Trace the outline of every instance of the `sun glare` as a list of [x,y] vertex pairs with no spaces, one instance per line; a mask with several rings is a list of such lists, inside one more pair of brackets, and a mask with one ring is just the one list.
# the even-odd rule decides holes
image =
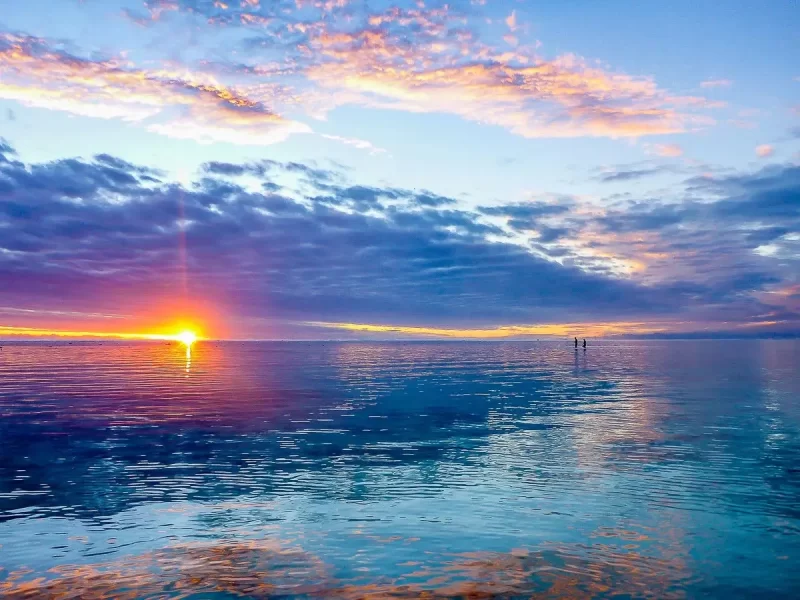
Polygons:
[[191,346],[197,339],[197,335],[193,332],[188,330],[185,330],[175,336],[175,339],[181,342],[187,346]]

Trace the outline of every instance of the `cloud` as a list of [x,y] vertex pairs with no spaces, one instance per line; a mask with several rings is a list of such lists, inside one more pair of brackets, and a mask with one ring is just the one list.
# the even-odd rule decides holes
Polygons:
[[773,146],[768,144],[763,144],[756,147],[755,150],[756,155],[761,158],[767,158],[772,156],[775,150]]
[[653,175],[661,174],[663,169],[656,167],[652,168],[640,169],[606,173],[600,176],[599,180],[603,182],[625,182]]
[[[150,170],[104,156],[91,161],[72,159],[36,164],[3,161],[0,173],[0,277],[8,284],[0,294],[3,306],[28,306],[58,290],[58,310],[136,314],[171,297],[185,267],[191,295],[225,306],[227,314],[282,320],[347,321],[396,319],[426,322],[552,318],[558,314],[607,314],[648,311],[655,305],[671,310],[648,291],[626,282],[600,277],[538,258],[519,245],[487,240],[503,232],[471,213],[445,207],[453,200],[427,193],[353,185],[342,187],[309,178],[319,189],[319,196],[251,192],[227,177],[260,173],[256,165],[208,164],[205,176],[191,188],[159,181]],[[297,163],[267,163],[262,177],[299,170]],[[182,266],[178,238],[186,238],[186,264]]]
[[[659,87],[651,77],[626,75],[572,53],[553,57],[539,56],[536,45],[521,39],[515,11],[505,19],[512,51],[483,41],[478,33],[478,9],[462,5],[404,8],[394,6],[383,10],[341,2],[289,2],[284,0],[256,5],[177,0],[181,12],[204,15],[213,27],[235,28],[254,32],[243,41],[245,53],[254,57],[249,64],[219,62],[209,66],[246,81],[259,80],[251,86],[254,96],[265,101],[283,94],[305,112],[320,117],[338,106],[349,105],[411,112],[452,114],[472,122],[497,126],[523,137],[637,137],[690,131],[714,123],[704,112],[723,105],[700,97],[675,95]],[[265,77],[276,78],[290,90],[268,85],[263,97],[258,90]]]
[[683,153],[683,149],[677,144],[657,144],[653,146],[655,151],[659,156],[668,157],[680,157]]
[[[562,216],[570,212],[573,203],[571,198],[560,198],[558,202],[532,201],[524,203],[477,208],[481,213],[488,216],[504,218],[508,227],[519,232],[537,231],[547,227],[542,224],[545,219]],[[547,228],[549,232],[545,237],[550,237],[556,234],[558,230]]]
[[603,183],[626,182],[637,180],[659,175],[681,173],[683,169],[673,164],[660,164],[649,161],[639,163],[635,163],[631,165],[623,165],[609,169],[607,167],[594,177],[595,180]]
[[512,11],[509,15],[505,20],[505,22],[511,32],[516,31],[517,27],[516,11],[512,9]]
[[[800,215],[800,167],[775,165],[756,172],[687,180],[688,199],[668,203],[637,201],[600,208],[578,198],[559,196],[522,203],[458,210],[454,199],[427,191],[369,186],[348,181],[342,173],[296,162],[207,163],[190,187],[164,180],[163,174],[109,155],[29,164],[20,161],[8,144],[0,143],[0,277],[6,284],[0,292],[0,305],[87,313],[140,314],[175,298],[180,281],[186,280],[188,297],[203,299],[230,316],[229,334],[268,337],[275,327],[307,322],[454,330],[488,330],[592,323],[608,328],[621,324],[687,322],[760,323],[764,314],[782,311],[775,328],[799,319],[786,297],[768,292],[797,286]],[[45,305],[57,288],[58,305]]]
[[360,149],[367,150],[371,154],[381,154],[386,153],[386,150],[375,146],[370,142],[366,140],[358,139],[326,134],[321,134],[321,137],[335,141]]
[[[640,262],[640,278],[644,281],[658,281],[662,286],[671,281],[685,288],[691,294],[701,293],[709,304],[718,303],[716,311],[746,311],[749,302],[754,307],[758,304],[750,294],[795,279],[799,264],[800,239],[790,233],[800,227],[800,170],[795,166],[774,166],[749,174],[693,178],[688,181],[689,199],[671,203],[635,202],[607,211],[600,217],[583,223],[584,231],[592,234],[595,249],[604,253],[617,255]],[[763,251],[767,243],[770,247],[769,254]]]
[[16,156],[16,151],[4,138],[0,137],[0,163],[5,162],[10,162],[7,156]]
[[728,123],[740,129],[752,130],[758,128],[758,123],[751,121],[739,119],[728,120]]
[[[425,35],[396,28],[376,27],[335,34],[325,31],[309,36],[308,51],[323,58],[306,70],[308,77],[318,85],[338,91],[333,101],[415,112],[432,112],[456,114],[468,120],[499,126],[524,137],[569,137],[584,136],[637,137],[645,135],[676,133],[706,122],[702,117],[684,112],[684,108],[703,105],[702,99],[670,96],[649,79],[608,72],[577,56],[567,55],[548,60],[530,54],[497,52],[478,43],[467,33],[450,37],[437,32],[448,29],[446,16],[437,15],[435,19],[421,16],[412,19]],[[416,38],[413,44],[408,43],[408,34]]]
[[711,80],[706,80],[700,83],[700,86],[705,88],[730,87],[733,83],[733,81],[726,79],[709,79]]
[[28,106],[63,111],[82,116],[122,120],[141,124],[151,131],[172,137],[193,139],[203,142],[226,142],[238,144],[268,144],[283,140],[291,134],[310,131],[308,126],[282,117],[262,102],[256,101],[213,81],[198,79],[191,74],[137,69],[121,59],[96,60],[81,58],[54,47],[44,39],[3,33],[0,37],[0,98],[16,100]]

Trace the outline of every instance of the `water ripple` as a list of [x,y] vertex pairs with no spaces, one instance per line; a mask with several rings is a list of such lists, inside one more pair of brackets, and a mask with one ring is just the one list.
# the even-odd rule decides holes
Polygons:
[[0,591],[11,597],[109,597],[239,593],[253,597],[408,598],[571,596],[604,597],[622,589],[631,597],[787,595],[800,584],[795,564],[800,554],[800,343],[772,342],[620,342],[592,344],[586,352],[557,343],[197,343],[190,352],[174,343],[12,343],[0,350]]

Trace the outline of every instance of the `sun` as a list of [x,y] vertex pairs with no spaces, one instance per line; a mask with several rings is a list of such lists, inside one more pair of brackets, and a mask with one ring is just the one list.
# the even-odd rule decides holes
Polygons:
[[176,335],[175,338],[176,340],[181,342],[187,346],[191,346],[198,339],[196,334],[192,331],[188,330],[184,330]]

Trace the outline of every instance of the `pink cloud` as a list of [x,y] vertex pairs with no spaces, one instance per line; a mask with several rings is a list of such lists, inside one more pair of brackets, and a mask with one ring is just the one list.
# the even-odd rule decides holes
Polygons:
[[761,158],[768,158],[774,154],[774,147],[768,144],[763,144],[756,147],[755,150],[756,155]]
[[730,124],[740,129],[747,129],[751,130],[757,128],[757,123],[753,121],[750,121],[742,119],[733,119],[728,121]]
[[682,155],[684,153],[680,145],[674,144],[656,144],[654,147],[655,152],[659,155],[665,157],[677,157]]
[[134,16],[131,12],[126,10],[125,14],[140,25],[145,25],[148,21],[153,22],[159,21],[165,13],[179,11],[181,6],[175,1],[171,0],[145,0],[144,5],[150,16],[142,18]]
[[[538,56],[527,46],[510,52],[500,52],[480,42],[445,9],[404,11],[396,8],[369,17],[369,27],[352,31],[338,31],[328,28],[311,32],[304,53],[318,60],[305,69],[305,74],[317,85],[333,91],[330,101],[417,112],[434,112],[455,114],[472,121],[499,126],[524,137],[563,137],[586,136],[635,137],[646,135],[676,133],[710,123],[711,119],[691,112],[721,106],[699,97],[674,96],[659,88],[651,78],[631,76],[608,71],[578,56],[568,55],[547,59]],[[507,20],[516,25],[513,12]],[[519,41],[515,38],[505,40],[513,44]],[[381,27],[392,22],[393,28]]]
[[704,88],[729,87],[733,84],[732,80],[726,79],[712,79],[710,80],[706,80],[700,83],[700,86]]
[[202,78],[188,72],[152,71],[138,69],[120,59],[86,60],[59,51],[40,38],[5,34],[0,39],[0,98],[13,99],[29,106],[67,112],[78,115],[142,123],[147,129],[161,134],[207,142],[220,141],[244,144],[267,144],[282,140],[292,133],[309,130],[307,126],[284,118],[261,102],[253,100],[208,78]]
[[[224,68],[224,76],[241,82],[236,88],[220,83],[211,76],[179,66],[160,70],[144,69],[122,60],[86,61],[47,49],[34,51],[17,42],[19,57],[8,51],[0,59],[0,95],[34,106],[143,123],[149,130],[180,137],[191,137],[194,130],[202,141],[224,140],[239,143],[266,143],[309,128],[283,116],[288,106],[319,118],[337,106],[354,105],[412,112],[453,114],[471,122],[496,126],[523,137],[635,137],[692,131],[714,122],[705,112],[725,105],[699,96],[679,96],[659,87],[651,77],[625,74],[575,55],[539,56],[536,44],[508,32],[499,48],[480,41],[467,16],[446,5],[430,10],[421,2],[413,9],[394,8],[355,16],[344,0],[302,0],[276,5],[251,0],[215,0],[194,9],[170,0],[149,0],[146,5],[154,16],[168,9],[202,13],[211,25],[256,27],[275,54],[268,63]],[[515,10],[504,20],[511,31],[520,30]],[[293,8],[318,11],[316,20],[294,14]]]
[[509,16],[505,19],[505,23],[512,32],[517,30],[517,24],[516,11],[513,9]]
[[[633,137],[684,132],[712,124],[713,120],[699,112],[721,107],[724,103],[695,96],[678,96],[658,87],[652,78],[627,75],[570,54],[548,58],[537,55],[538,42],[531,44],[508,32],[500,49],[482,42],[470,24],[468,15],[447,4],[430,10],[421,2],[411,9],[393,7],[378,12],[356,15],[346,8],[344,0],[323,3],[318,0],[294,0],[297,7],[335,11],[324,18],[302,20],[288,10],[270,13],[264,18],[265,4],[259,14],[240,13],[239,20],[250,26],[258,19],[271,19],[276,28],[262,33],[274,48],[284,51],[282,74],[292,74],[296,102],[318,117],[334,107],[349,104],[404,111],[454,114],[473,122],[498,126],[525,137],[573,137],[582,136]],[[514,10],[503,20],[512,32],[521,29]],[[285,33],[301,34],[304,41],[289,40]],[[249,67],[241,76],[252,76],[258,67]]]

